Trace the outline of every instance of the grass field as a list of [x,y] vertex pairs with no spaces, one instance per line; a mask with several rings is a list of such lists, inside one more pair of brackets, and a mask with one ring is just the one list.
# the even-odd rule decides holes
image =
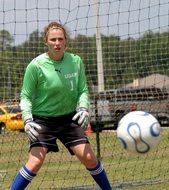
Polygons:
[[[160,143],[156,150],[148,154],[142,155],[134,155],[128,153],[122,149],[117,140],[115,132],[104,132],[100,133],[100,151],[101,159],[106,170],[109,178],[114,189],[137,190],[165,190],[169,189],[169,152],[168,137],[169,131],[166,127],[162,132],[162,138]],[[76,157],[72,157],[64,147],[58,142],[60,149],[60,153],[49,153],[47,156],[44,164],[37,176],[27,189],[30,190],[47,190],[72,189],[76,190],[85,189],[98,189],[90,176],[83,166],[77,161]],[[16,132],[7,132],[6,134],[0,135],[0,189],[5,190],[9,190],[10,184],[16,173],[25,162],[26,162],[28,154],[28,143],[26,135],[24,133]],[[96,144],[96,135],[92,134],[89,138],[95,152],[97,153]]]

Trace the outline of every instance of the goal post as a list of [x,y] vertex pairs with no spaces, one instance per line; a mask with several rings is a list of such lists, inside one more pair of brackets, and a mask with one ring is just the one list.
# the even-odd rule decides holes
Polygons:
[[95,0],[96,4],[96,45],[97,61],[97,67],[98,83],[98,92],[104,91],[104,75],[103,66],[103,62],[102,53],[103,55],[102,48],[102,43],[100,29],[100,17],[99,12],[100,4],[98,0]]
[[[47,50],[43,42],[43,31],[45,26],[52,21],[59,21],[65,26],[69,33],[69,39],[67,51],[72,52],[81,56],[84,62],[85,66],[91,101],[90,113],[91,117],[91,128],[93,132],[88,137],[95,152],[102,161],[112,185],[116,189],[133,189],[137,190],[168,189],[169,177],[169,162],[168,157],[169,147],[168,143],[169,111],[169,14],[169,5],[168,0],[79,0],[55,0],[1,0],[0,13],[0,189],[9,189],[11,183],[16,173],[27,160],[28,151],[27,138],[26,134],[16,124],[14,129],[10,128],[10,124],[1,120],[4,115],[3,106],[10,108],[19,104],[21,87],[25,69],[28,64],[33,58]],[[60,142],[58,142],[60,151],[57,153],[49,153],[46,158],[45,162],[37,176],[31,183],[27,190],[72,189],[99,189],[84,168],[74,156],[73,158]],[[155,116],[159,121],[162,127],[162,138],[159,145],[153,152],[141,156],[129,153],[123,150],[120,145],[116,136],[116,130],[118,122],[122,116],[129,112],[135,110],[140,110],[149,112]]]

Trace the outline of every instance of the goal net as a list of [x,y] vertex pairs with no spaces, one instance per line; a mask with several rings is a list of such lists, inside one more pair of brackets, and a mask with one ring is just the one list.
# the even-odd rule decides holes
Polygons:
[[[163,190],[168,188],[169,178],[169,161],[168,157],[169,149],[168,143],[169,111],[169,11],[169,4],[168,0],[58,0],[1,0],[0,13],[0,122],[0,189],[6,190],[9,189],[13,179],[17,172],[27,160],[28,152],[28,143],[26,135],[23,131],[23,125],[21,121],[14,124],[10,124],[16,120],[21,120],[21,115],[15,110],[19,108],[19,99],[25,68],[32,59],[38,55],[46,51],[43,41],[43,31],[45,26],[52,21],[58,21],[65,25],[69,35],[69,42],[67,51],[75,53],[81,56],[84,61],[91,100],[91,129],[87,134],[93,148],[99,159],[101,159],[106,170],[111,183],[114,189],[131,189],[140,190],[161,189]],[[83,166],[76,158],[71,156],[65,148],[58,141],[60,153],[49,153],[40,171],[35,179],[30,184],[27,189],[31,190],[68,189],[99,189]],[[118,122],[126,113],[135,110],[141,110],[146,111],[154,115],[159,121],[162,127],[162,138],[160,144],[153,152],[143,155],[130,154],[122,149],[116,137],[116,130]],[[11,118],[3,119],[11,113],[16,115]]]

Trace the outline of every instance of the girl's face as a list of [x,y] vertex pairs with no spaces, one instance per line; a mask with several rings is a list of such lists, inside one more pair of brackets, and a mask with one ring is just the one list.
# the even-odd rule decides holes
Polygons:
[[66,45],[66,41],[63,30],[59,28],[51,28],[50,30],[49,28],[48,34],[46,40],[46,44],[48,48],[49,52],[47,52],[51,55],[55,56],[60,55],[60,56],[63,55]]

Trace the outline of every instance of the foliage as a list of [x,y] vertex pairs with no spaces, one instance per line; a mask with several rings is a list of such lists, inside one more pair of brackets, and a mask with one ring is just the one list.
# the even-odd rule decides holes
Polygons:
[[[105,85],[105,89],[116,88],[121,87],[130,82],[134,79],[146,76],[155,73],[169,75],[168,65],[169,63],[169,32],[155,33],[151,31],[147,31],[144,35],[137,39],[131,38],[121,40],[119,36],[111,35],[109,36],[101,35],[102,45],[102,51]],[[0,30],[0,70],[1,68],[0,85],[1,89],[8,89],[4,87],[14,88],[14,92],[9,93],[1,92],[0,96],[4,96],[4,93],[11,98],[19,92],[25,68],[30,61],[36,56],[47,50],[43,42],[43,33],[36,30],[31,33],[28,40],[17,46],[12,46],[13,38],[9,32],[5,30]],[[97,59],[96,36],[87,36],[78,34],[75,38],[69,40],[68,51],[73,52],[80,55],[84,61],[90,89],[91,91],[93,86],[97,86]]]
[[6,30],[1,30],[0,33],[0,47],[1,51],[5,50],[11,46],[9,45],[13,42],[13,38],[10,33]]

